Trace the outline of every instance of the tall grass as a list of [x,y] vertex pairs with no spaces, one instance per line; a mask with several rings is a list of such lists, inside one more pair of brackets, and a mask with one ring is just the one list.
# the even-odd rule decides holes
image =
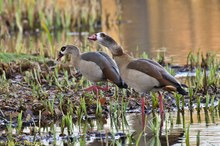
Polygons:
[[14,31],[19,31],[24,33],[29,32],[37,32],[42,26],[42,17],[49,29],[54,29],[67,28],[73,30],[77,28],[89,28],[90,26],[94,26],[98,22],[101,17],[101,4],[99,0],[89,0],[85,1],[73,0],[48,0],[44,1],[38,0],[15,0],[17,1],[9,0],[0,0],[0,15],[2,18],[2,22],[0,22],[0,30],[3,30],[2,34],[10,33]]

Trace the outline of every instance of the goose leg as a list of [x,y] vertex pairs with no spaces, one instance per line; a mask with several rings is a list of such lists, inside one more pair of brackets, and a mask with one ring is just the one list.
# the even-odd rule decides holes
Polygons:
[[144,94],[145,96],[144,92],[141,96],[142,96],[141,102],[141,106],[142,120],[142,126],[144,129],[145,125],[145,98]]
[[96,98],[98,98],[99,90],[97,85],[95,85],[97,84],[93,85],[85,89],[84,90],[88,92],[91,91],[95,92],[96,94]]
[[163,102],[163,98],[160,92],[158,92],[159,96],[158,99],[159,97],[159,105],[160,109],[161,123],[160,128],[164,127],[163,126],[163,123],[165,115],[164,111]]
[[89,87],[85,89],[84,90],[88,92],[90,91],[94,91],[96,93],[96,97],[98,97],[99,91],[100,90],[104,91],[108,91],[109,90],[108,83],[107,84],[105,88],[104,86],[104,88],[96,85],[96,84]]

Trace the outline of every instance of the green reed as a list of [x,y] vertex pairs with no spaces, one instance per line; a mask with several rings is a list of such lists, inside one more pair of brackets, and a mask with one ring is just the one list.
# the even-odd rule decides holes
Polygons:
[[159,103],[158,100],[157,96],[155,92],[151,92],[152,102],[152,111],[155,111],[157,108]]
[[102,113],[102,107],[100,102],[99,99],[97,99],[96,104],[96,115],[97,117],[101,117]]
[[174,96],[176,100],[177,112],[176,124],[181,124],[180,114],[181,110],[180,107],[180,103],[181,95],[176,93],[174,93]]
[[182,115],[183,127],[185,130],[185,109],[184,111],[185,104],[185,100],[184,96],[180,97],[182,98],[182,109],[181,111]]
[[128,102],[125,102],[124,98],[125,100],[125,98],[123,95],[121,107],[121,112],[122,126],[122,130],[124,131],[126,126],[127,129],[129,126],[129,125],[126,118],[126,111],[128,106]]
[[54,115],[54,105],[55,99],[53,97],[52,101],[48,100],[47,103],[48,108],[50,112],[52,115],[53,117]]
[[189,136],[190,134],[190,123],[187,128],[186,130],[185,128],[186,133],[185,131],[185,140],[186,146],[190,146]]
[[[89,1],[83,2],[75,0],[59,1],[61,0],[55,1],[49,0],[45,2],[37,0],[28,1],[16,0],[18,1],[6,0],[0,0],[0,15],[6,15],[3,20],[0,27],[3,31],[4,34],[8,33],[9,29],[13,31],[18,31],[22,33],[29,31],[32,32],[40,30],[43,26],[41,25],[43,20],[47,24],[49,29],[59,29],[63,28],[72,29],[80,28],[82,25],[84,30],[90,26],[94,26],[100,20],[101,16],[101,5],[100,1],[96,0],[91,2]],[[5,23],[6,20],[10,24],[8,29]]]
[[189,93],[190,101],[189,105],[190,115],[190,123],[193,123],[193,109],[192,104],[193,106],[193,102],[192,99],[193,101],[194,92],[192,88],[189,88]]
[[12,124],[12,116],[10,113],[10,121],[8,125],[6,126],[7,128],[7,141],[8,145],[12,145],[10,146],[14,145],[14,141],[12,133],[13,129]]
[[197,109],[197,114],[199,114],[201,109],[201,97],[199,96],[196,97],[197,101],[197,106],[196,111]]
[[22,119],[22,110],[18,115],[17,122],[18,124],[17,129],[17,133],[20,134],[21,134],[22,126],[23,122]]
[[196,138],[196,145],[199,146],[200,146],[200,131],[198,131]]
[[160,128],[161,120],[159,115],[157,114],[150,122],[149,120],[148,127],[151,131],[153,134],[153,135],[158,136],[159,136],[160,132]]
[[218,100],[218,111],[220,117],[220,100]]
[[205,122],[208,127],[209,121],[210,123],[209,113],[208,109],[205,107],[204,107],[205,121]]

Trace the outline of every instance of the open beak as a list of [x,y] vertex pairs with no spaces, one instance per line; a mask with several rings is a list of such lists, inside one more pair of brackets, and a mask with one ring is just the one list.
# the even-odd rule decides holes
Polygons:
[[90,40],[96,41],[97,39],[97,38],[96,34],[92,35],[87,38]]
[[64,55],[60,52],[59,52],[57,60],[58,61],[62,60],[61,59]]

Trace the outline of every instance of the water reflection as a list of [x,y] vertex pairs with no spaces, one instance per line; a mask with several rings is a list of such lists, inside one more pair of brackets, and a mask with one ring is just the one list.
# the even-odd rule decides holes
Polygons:
[[[216,0],[207,1],[205,0],[195,1],[188,0],[184,1],[166,0],[163,1],[159,0],[139,0],[138,2],[134,0],[121,0],[121,3],[111,2],[111,7],[109,7],[110,3],[105,0],[103,0],[103,11],[107,7],[113,10],[108,13],[111,18],[112,22],[117,22],[118,18],[116,11],[117,10],[121,11],[121,19],[119,19],[121,24],[119,28],[115,27],[108,29],[104,27],[103,30],[109,33],[119,40],[126,50],[128,50],[136,55],[140,52],[147,51],[150,55],[155,56],[157,53],[157,49],[166,48],[166,54],[169,58],[165,59],[172,59],[173,57],[175,63],[184,64],[186,63],[187,54],[191,51],[196,51],[199,49],[204,52],[209,51],[215,51],[220,53],[220,31],[219,27],[220,23],[220,1]],[[139,48],[137,53],[135,48]]]
[[[155,136],[152,132],[149,127],[150,123],[153,119],[153,114],[147,115],[147,127],[144,135],[141,134],[143,130],[141,124],[141,113],[126,114],[126,120],[128,123],[130,125],[123,130],[120,125],[118,131],[112,124],[110,118],[106,119],[101,119],[81,121],[83,123],[73,122],[73,127],[72,132],[68,134],[68,130],[66,127],[62,133],[60,120],[40,129],[35,129],[41,133],[32,133],[33,127],[27,127],[23,130],[23,134],[24,139],[31,141],[37,140],[41,142],[46,145],[52,144],[61,145],[66,145],[70,144],[75,145],[79,145],[81,144],[93,146],[112,145],[131,145],[129,146],[137,145],[138,140],[139,141],[138,145],[142,146],[147,145],[156,146],[169,144],[170,145],[179,146],[185,143],[185,139],[184,132],[190,123],[189,134],[190,145],[194,146],[198,144],[198,139],[200,139],[200,145],[215,145],[220,143],[219,134],[220,136],[220,126],[218,125],[220,122],[218,111],[213,111],[214,119],[215,117],[214,123],[209,123],[211,122],[206,120],[213,114],[209,111],[201,110],[199,117],[196,111],[192,112],[192,118],[189,110],[185,110],[185,114],[180,116],[179,118],[184,117],[186,126],[182,126],[185,124],[180,120],[180,124],[173,124],[173,121],[176,121],[178,117],[178,112],[174,112],[166,113],[167,120],[164,124],[164,127],[161,136]],[[4,129],[1,133],[5,133]]]
[[[220,1],[214,0],[209,1],[205,0],[194,1],[188,0],[183,1],[167,0],[139,0],[138,2],[134,0],[126,0],[116,1],[102,0],[102,30],[110,34],[114,39],[122,44],[125,49],[136,56],[145,51],[152,57],[156,57],[158,51],[165,51],[165,59],[170,62],[174,61],[174,63],[182,64],[186,64],[187,55],[191,51],[198,51],[199,48],[204,53],[207,51],[215,51],[218,56],[220,56],[220,28],[219,30],[220,22]],[[35,37],[17,35],[9,38],[2,38],[0,42],[0,51],[14,52],[33,53],[47,54],[50,55],[51,50],[49,41],[46,34],[42,32],[42,35]],[[85,38],[81,35],[75,36],[78,33],[73,32],[74,36],[67,30],[67,32],[61,33],[57,33],[51,32],[54,39],[53,46],[55,50],[66,43],[78,45],[80,47],[85,46]],[[92,46],[93,50],[97,50],[97,47]],[[92,30],[96,32],[101,30]],[[89,35],[87,31],[85,35]],[[25,47],[28,51],[24,51]]]

